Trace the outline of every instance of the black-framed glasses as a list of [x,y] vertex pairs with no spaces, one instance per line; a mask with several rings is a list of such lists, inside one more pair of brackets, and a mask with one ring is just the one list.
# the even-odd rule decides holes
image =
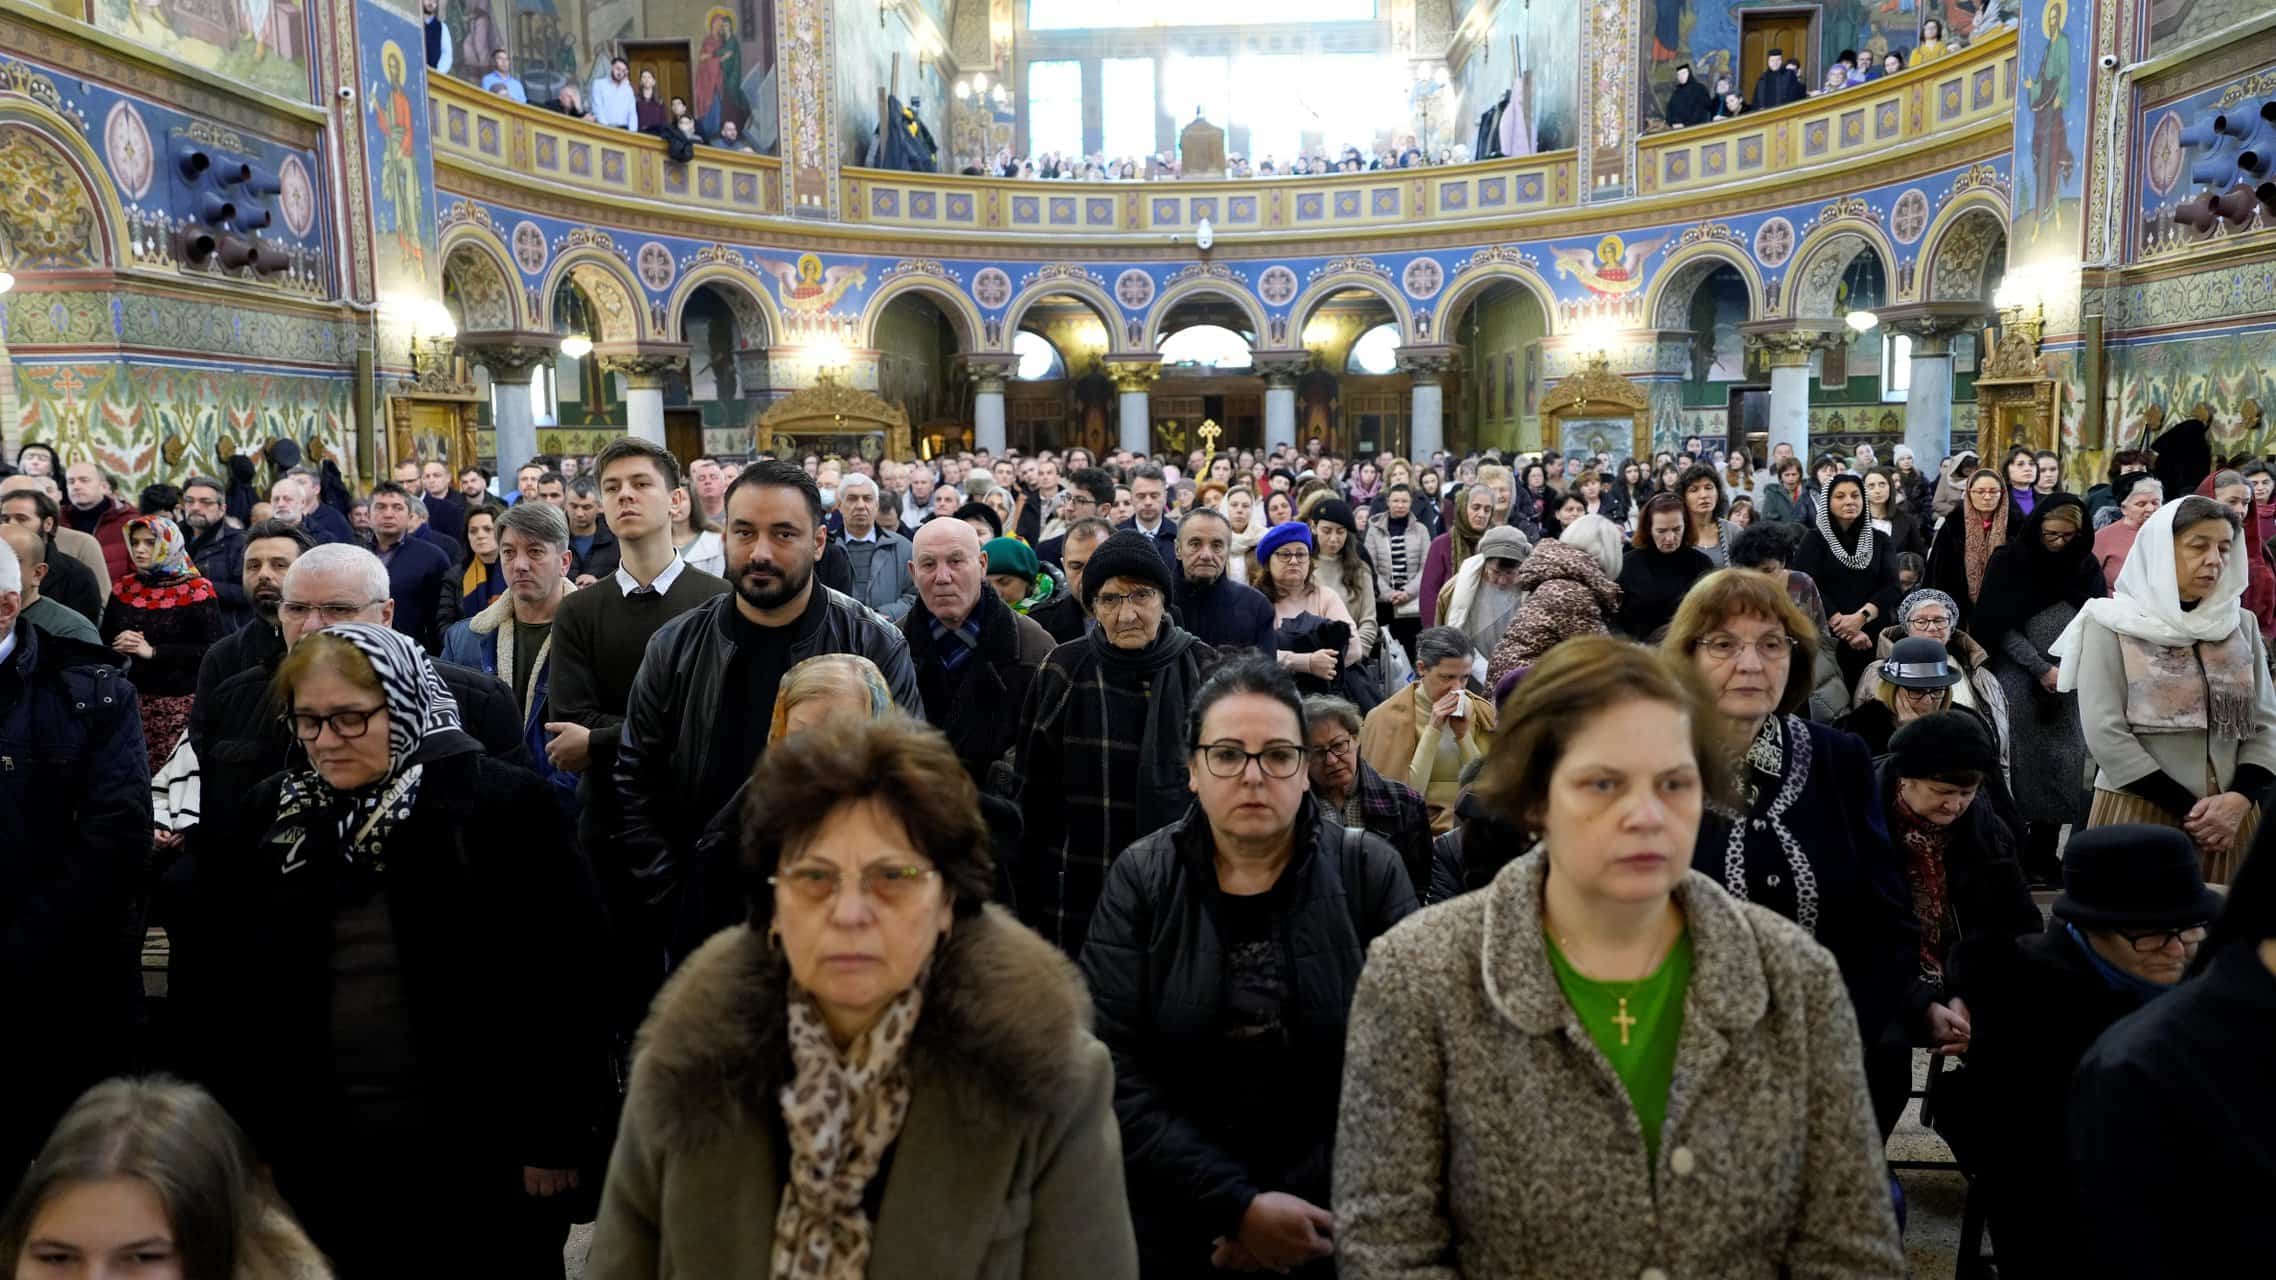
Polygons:
[[2176,929],[2163,929],[2142,931],[2116,930],[2117,934],[2126,939],[2137,954],[2154,954],[2165,950],[2170,944],[2178,942],[2186,946],[2200,944],[2207,935],[2207,925],[2200,923]]
[[360,739],[367,732],[371,718],[384,712],[387,708],[383,705],[364,709],[345,709],[327,714],[292,712],[283,717],[299,741],[311,743],[317,740],[327,726],[342,740]]
[[1222,778],[1237,778],[1244,774],[1250,761],[1256,761],[1266,777],[1276,779],[1292,778],[1305,767],[1307,749],[1290,744],[1275,744],[1253,753],[1236,743],[1203,744],[1198,749],[1210,774]]

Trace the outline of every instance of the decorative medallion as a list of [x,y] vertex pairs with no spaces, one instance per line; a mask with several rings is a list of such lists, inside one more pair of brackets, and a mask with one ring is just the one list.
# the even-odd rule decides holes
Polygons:
[[975,273],[972,284],[973,297],[985,310],[995,310],[1004,306],[1009,300],[1012,290],[1010,278],[1002,269],[990,266]]
[[1402,286],[1409,297],[1419,301],[1427,300],[1439,294],[1444,282],[1444,270],[1434,258],[1418,257],[1407,263],[1402,275]]
[[549,251],[544,233],[534,222],[524,219],[515,225],[512,235],[512,254],[517,265],[525,275],[536,276],[543,272],[549,259]]
[[676,267],[671,251],[659,242],[651,241],[641,245],[637,253],[636,270],[643,284],[652,292],[662,292],[669,288],[676,274]]
[[1899,243],[1908,247],[1918,242],[1925,231],[1929,218],[1929,203],[1925,193],[1915,186],[1906,190],[1896,200],[1891,213],[1891,231]]
[[2148,146],[2147,180],[2152,190],[2161,197],[2169,193],[2180,179],[2184,167],[2185,153],[2180,141],[2182,128],[2179,112],[2167,111],[2151,130]]
[[1134,311],[1144,309],[1155,297],[1156,288],[1152,277],[1138,267],[1124,270],[1115,280],[1114,291],[1116,299],[1125,309]]
[[310,176],[300,157],[296,155],[287,155],[279,168],[279,210],[287,227],[295,237],[305,237],[313,226],[315,215],[315,201]]
[[1274,265],[1264,270],[1258,278],[1257,289],[1260,298],[1272,307],[1283,307],[1293,300],[1299,289],[1298,278],[1292,269],[1284,265]]
[[151,140],[145,124],[136,108],[130,103],[122,100],[116,103],[107,115],[104,128],[104,146],[107,163],[122,196],[129,200],[138,200],[146,194],[154,177],[155,163]]
[[1791,256],[1795,243],[1794,228],[1784,216],[1774,216],[1764,221],[1754,238],[1754,254],[1758,263],[1765,269],[1775,269],[1784,265]]

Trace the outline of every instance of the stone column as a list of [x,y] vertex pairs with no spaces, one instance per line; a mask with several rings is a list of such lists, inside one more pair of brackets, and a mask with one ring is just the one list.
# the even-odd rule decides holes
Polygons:
[[1104,368],[1118,391],[1118,421],[1119,447],[1139,455],[1150,455],[1152,441],[1149,390],[1160,374],[1159,362],[1149,358],[1141,361],[1125,360],[1108,361]]
[[1917,465],[1930,475],[1950,451],[1953,386],[1952,337],[1982,325],[1989,317],[1988,309],[1973,303],[1923,303],[1882,309],[1876,313],[1889,334],[1909,338],[1911,362],[1905,426],[1905,442],[1915,455]]
[[509,478],[537,452],[536,425],[530,398],[531,383],[539,367],[555,358],[558,346],[526,334],[523,339],[488,343],[461,338],[459,349],[473,362],[487,371],[491,383],[495,445],[494,472]]
[[1432,454],[1444,448],[1444,378],[1459,365],[1460,349],[1450,345],[1400,347],[1396,353],[1398,367],[1409,374],[1411,381],[1411,405],[1409,423],[1409,457],[1417,463],[1427,463]]
[[687,357],[684,349],[675,351],[642,349],[634,351],[603,354],[596,352],[604,372],[624,375],[626,383],[627,434],[660,445],[666,444],[663,409],[663,389],[666,375],[683,367]]
[[1835,320],[1772,320],[1740,326],[1749,350],[1763,354],[1771,372],[1771,399],[1767,443],[1772,451],[1781,443],[1789,445],[1797,458],[1804,459],[1807,472],[1809,451],[1809,365],[1812,354],[1834,347],[1847,326]]
[[1006,354],[978,354],[962,357],[974,387],[974,441],[976,449],[983,449],[998,457],[1004,454],[1008,440],[1005,394],[1007,382],[1016,369],[1016,357]]
[[1254,368],[1265,380],[1264,420],[1265,444],[1268,451],[1284,445],[1293,446],[1296,440],[1296,384],[1310,366],[1311,358],[1308,352],[1260,352],[1254,356]]

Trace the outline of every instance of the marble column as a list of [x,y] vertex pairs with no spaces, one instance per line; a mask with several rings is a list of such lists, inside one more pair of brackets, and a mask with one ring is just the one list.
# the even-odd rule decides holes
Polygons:
[[986,450],[998,458],[1005,452],[1008,441],[1005,393],[1007,383],[1016,368],[1016,356],[990,354],[964,356],[964,363],[974,387],[974,443],[976,449]]
[[1118,447],[1138,455],[1150,455],[1152,442],[1149,390],[1160,374],[1159,362],[1150,359],[1143,361],[1109,361],[1105,367],[1118,392]]
[[1771,374],[1768,447],[1773,452],[1779,444],[1788,444],[1797,458],[1809,458],[1809,392],[1811,355],[1835,346],[1846,327],[1839,321],[1783,320],[1751,323],[1740,327],[1750,350],[1762,353]]
[[1975,303],[1926,303],[1880,309],[1877,313],[1889,335],[1910,339],[1910,364],[1904,439],[1922,470],[1934,475],[1937,465],[1950,453],[1953,404],[1953,376],[1952,337],[1985,323],[1989,315],[1987,309]]
[[663,405],[663,391],[666,375],[685,366],[686,352],[641,351],[600,355],[602,371],[624,375],[626,387],[627,434],[660,445],[666,444]]
[[537,341],[470,342],[462,338],[458,349],[489,374],[495,431],[494,472],[509,478],[537,452],[535,419],[531,399],[531,385],[539,367],[555,358],[558,347]]
[[1417,463],[1427,463],[1433,454],[1445,448],[1444,417],[1444,380],[1459,364],[1459,348],[1449,345],[1400,347],[1396,354],[1399,368],[1409,374],[1411,382],[1408,456]]
[[1297,416],[1296,393],[1297,382],[1308,369],[1312,359],[1308,352],[1259,352],[1254,359],[1255,370],[1265,378],[1266,387],[1264,405],[1264,442],[1267,450],[1295,445]]

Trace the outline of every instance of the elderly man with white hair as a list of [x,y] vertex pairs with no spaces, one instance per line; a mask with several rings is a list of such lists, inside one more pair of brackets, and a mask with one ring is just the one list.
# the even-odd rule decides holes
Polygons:
[[836,505],[844,527],[838,541],[847,561],[852,588],[847,593],[895,623],[907,615],[917,598],[917,586],[908,568],[913,548],[908,538],[877,524],[881,490],[871,477],[855,473],[844,475],[838,485]]

